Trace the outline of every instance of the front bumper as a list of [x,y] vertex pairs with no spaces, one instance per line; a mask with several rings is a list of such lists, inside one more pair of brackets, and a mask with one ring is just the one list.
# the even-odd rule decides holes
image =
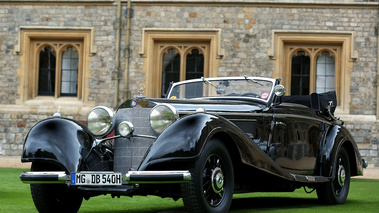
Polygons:
[[58,171],[54,172],[23,172],[20,176],[21,181],[24,183],[35,184],[42,183],[57,184],[66,183],[67,179],[69,176],[63,171]]
[[[182,183],[186,183],[191,180],[191,176],[190,171],[186,170],[184,171],[130,171],[123,176],[124,180],[131,184],[161,184]],[[67,175],[64,171],[42,172],[23,172],[20,176],[21,182],[29,184],[65,184],[70,185],[71,181],[71,175]]]

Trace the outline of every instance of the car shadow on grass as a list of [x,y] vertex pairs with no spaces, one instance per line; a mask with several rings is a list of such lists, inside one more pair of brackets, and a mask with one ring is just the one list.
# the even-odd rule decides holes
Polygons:
[[[303,208],[310,208],[320,205],[319,201],[317,199],[303,198],[295,198],[273,197],[256,197],[252,198],[234,198],[229,212],[231,213],[236,212],[259,212],[271,210],[278,210]],[[136,210],[126,208],[122,210],[111,211],[113,212],[134,213],[186,213],[184,206],[179,207],[161,207],[163,208],[158,207],[153,209],[143,208]],[[97,213],[102,212],[110,212],[108,211],[103,211],[99,210],[101,211],[96,211]],[[81,211],[87,213],[92,211]]]
[[259,212],[271,210],[297,209],[298,208],[311,208],[315,206],[320,206],[318,199],[306,198],[297,198],[275,197],[256,197],[252,198],[234,198],[229,212]]

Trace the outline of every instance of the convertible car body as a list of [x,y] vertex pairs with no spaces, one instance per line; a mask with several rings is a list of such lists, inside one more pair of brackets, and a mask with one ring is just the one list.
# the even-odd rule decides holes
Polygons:
[[22,173],[20,177],[23,182],[30,184],[32,196],[37,209],[41,212],[52,212],[59,209],[68,212],[76,212],[80,207],[83,198],[88,199],[94,196],[109,194],[114,197],[140,195],[154,195],[176,199],[182,198],[188,212],[227,212],[231,204],[233,193],[258,192],[290,192],[302,187],[315,189],[321,202],[327,204],[342,204],[347,199],[351,176],[362,175],[367,163],[362,159],[352,136],[344,126],[342,121],[334,117],[333,113],[337,105],[335,92],[302,96],[284,96],[285,90],[278,79],[243,76],[239,77],[205,78],[174,83],[170,87],[165,98],[155,99],[147,99],[141,95],[120,105],[115,111],[103,106],[96,107],[89,113],[86,126],[80,122],[64,118],[58,113],[48,119],[41,121],[34,126],[26,137],[21,162],[32,162],[31,171]]

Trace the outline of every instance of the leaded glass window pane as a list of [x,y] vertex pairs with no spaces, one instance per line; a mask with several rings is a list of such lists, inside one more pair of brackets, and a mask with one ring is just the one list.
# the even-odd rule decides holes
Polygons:
[[204,76],[204,57],[200,52],[198,49],[195,49],[190,52],[192,53],[187,55],[186,68],[186,80],[200,78]]
[[330,57],[330,53],[328,52],[323,52],[321,56],[317,58],[316,83],[316,91],[317,93],[321,93],[330,91],[335,90],[335,61],[334,57]]
[[55,92],[55,83],[56,61],[56,54],[52,49],[50,46],[44,47],[44,51],[40,52],[39,61],[38,91],[38,95],[45,96],[54,96]]
[[[193,49],[190,54],[187,55],[186,64],[186,80],[194,79],[203,77],[204,75],[204,57],[200,52],[198,49]],[[203,85],[201,84],[191,89],[186,89],[186,96],[189,95],[188,93],[194,94],[197,97],[202,97]]]
[[79,54],[77,53],[73,47],[69,47],[62,55],[62,59],[61,88],[61,96],[77,96],[78,74],[78,68]]
[[308,95],[310,90],[309,86],[310,80],[310,60],[309,56],[306,56],[304,51],[299,51],[297,55],[292,58],[291,82],[291,95]]
[[168,52],[163,55],[162,66],[162,80],[161,97],[165,97],[167,91],[170,84],[170,82],[178,82],[180,79],[180,54],[178,54],[176,50],[172,48],[167,51]]

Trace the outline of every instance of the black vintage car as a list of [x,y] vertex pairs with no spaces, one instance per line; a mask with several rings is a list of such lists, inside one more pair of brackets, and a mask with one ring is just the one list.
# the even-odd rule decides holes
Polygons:
[[[61,117],[59,113],[36,124],[26,137],[21,162],[32,162],[31,171],[22,173],[20,177],[24,183],[30,183],[31,191],[36,208],[41,212],[77,212],[83,199],[108,193],[114,197],[140,195],[155,195],[163,197],[170,197],[176,200],[182,198],[188,212],[227,212],[231,204],[233,193],[258,192],[290,192],[302,187],[316,190],[320,201],[326,204],[343,204],[348,195],[351,176],[361,175],[367,164],[361,157],[353,138],[340,120],[334,117],[333,113],[337,105],[335,92],[302,96],[284,96],[285,90],[278,79],[251,77],[242,77],[204,78],[171,84],[165,99],[147,99],[141,95],[120,105],[116,111],[103,106],[95,107],[88,115],[87,124]],[[114,131],[113,137],[108,136]]]

